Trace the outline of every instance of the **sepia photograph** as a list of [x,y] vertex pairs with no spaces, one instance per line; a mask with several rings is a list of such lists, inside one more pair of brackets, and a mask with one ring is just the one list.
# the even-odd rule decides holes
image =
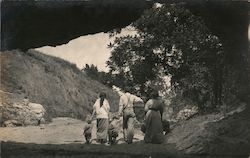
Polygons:
[[244,0],[0,0],[1,11],[0,54],[0,158],[156,158],[250,158],[250,0]]

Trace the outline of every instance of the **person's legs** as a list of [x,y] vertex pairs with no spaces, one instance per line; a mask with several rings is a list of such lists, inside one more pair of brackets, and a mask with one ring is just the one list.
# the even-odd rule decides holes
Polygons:
[[116,139],[118,135],[114,130],[109,130],[108,134],[109,138],[109,143],[111,144],[115,144],[116,143]]
[[96,123],[97,121],[96,126],[96,132],[97,142],[100,143],[101,143],[101,141],[98,131],[99,133],[100,128],[99,130],[100,126],[100,123],[101,119],[96,119]]
[[117,140],[116,140],[118,136],[118,133],[115,129],[112,134],[113,142],[113,144],[116,144],[117,142]]
[[97,141],[101,143],[105,143],[107,142],[108,134],[108,119],[104,118],[100,118],[102,119],[97,119]]
[[86,133],[85,136],[86,144],[90,144],[91,137],[91,133]]
[[124,141],[125,141],[130,144],[131,142],[132,144],[134,133],[134,127],[135,115],[133,109],[131,108],[132,109],[128,109],[124,110],[123,117],[123,127]]
[[116,137],[114,137],[116,136],[112,137],[112,144],[116,144]]
[[135,114],[132,108],[128,108],[130,109],[125,109],[123,113],[123,129],[124,141],[128,143],[132,143],[133,138],[134,134],[134,128]]
[[93,126],[91,134],[92,140],[98,141],[97,140],[97,120],[96,119],[92,121],[92,128]]
[[127,134],[127,143],[130,143],[128,144],[132,143],[134,135],[134,126],[135,118],[134,117],[130,117],[128,120],[127,125],[128,123]]
[[123,131],[124,141],[127,141],[127,135],[128,121],[129,118],[126,112],[124,112],[123,115]]
[[110,130],[108,130],[108,142],[110,142],[111,144],[112,138],[112,131]]

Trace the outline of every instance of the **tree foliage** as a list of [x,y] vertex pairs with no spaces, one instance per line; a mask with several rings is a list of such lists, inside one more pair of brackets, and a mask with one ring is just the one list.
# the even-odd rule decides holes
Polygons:
[[87,74],[86,75],[93,79],[102,83],[107,86],[111,87],[113,84],[113,75],[112,77],[111,73],[108,73],[101,71],[98,70],[97,66],[96,66],[92,64],[90,65],[86,64],[84,68],[81,70],[83,71]]
[[107,63],[111,73],[123,76],[124,80],[123,86],[130,86],[134,88],[134,92],[138,92],[142,96],[147,95],[151,88],[152,89],[154,81],[163,82],[161,76],[171,76],[171,84],[173,89],[181,90],[183,97],[187,97],[191,99],[202,107],[206,104],[220,104],[221,100],[222,92],[221,88],[223,80],[222,74],[223,68],[223,60],[224,54],[222,45],[217,37],[211,33],[204,23],[202,19],[194,15],[182,5],[177,4],[175,5],[164,5],[161,7],[148,10],[135,22],[131,25],[136,29],[137,34],[132,36],[128,35],[120,37],[117,37],[113,43],[109,45],[111,50],[111,57]]

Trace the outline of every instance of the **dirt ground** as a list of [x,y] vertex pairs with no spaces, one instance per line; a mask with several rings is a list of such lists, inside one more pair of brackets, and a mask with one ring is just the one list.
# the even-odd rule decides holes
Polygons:
[[[59,118],[57,118],[53,119],[52,123],[46,124],[39,126],[16,127],[0,127],[0,140],[4,141],[19,142],[26,143],[47,144],[61,144],[78,143],[82,144],[86,142],[85,141],[83,134],[83,130],[85,123],[84,121],[79,120],[71,118],[63,117]],[[143,140],[143,134],[141,131],[137,130],[135,131],[134,142],[135,142]],[[94,139],[97,137],[95,136],[96,128],[95,121],[93,121],[93,127],[92,138]],[[118,141],[122,137],[122,133],[119,133]],[[117,142],[120,143],[122,142]]]
[[[85,157],[88,158],[113,158],[117,157],[124,158],[134,158],[132,157],[141,158],[211,158],[230,158],[230,156],[226,156],[215,155],[211,156],[207,155],[186,155],[181,152],[176,150],[174,144],[145,144],[143,141],[143,134],[137,129],[135,132],[135,138],[133,144],[126,144],[122,141],[118,141],[117,145],[108,146],[97,144],[86,145],[82,133],[85,122],[78,120],[70,118],[55,118],[52,123],[39,126],[15,127],[1,127],[0,130],[0,158],[28,158],[26,157],[35,158],[81,158]],[[120,132],[118,140],[123,136]],[[244,158],[249,158],[247,157],[241,157]],[[92,131],[95,132],[95,129]]]
[[[171,145],[159,145],[147,144],[143,143],[143,134],[138,130],[136,130],[135,135],[134,143],[131,145],[126,144],[119,140],[117,145],[110,146],[106,146],[97,144],[85,145],[85,140],[82,135],[83,129],[85,122],[78,120],[70,118],[55,118],[52,123],[39,126],[15,127],[2,127],[0,128],[1,152],[1,156],[3,157],[147,157],[158,156],[156,157],[167,155],[171,157],[175,157],[179,154],[176,153]],[[122,134],[119,134],[118,140],[122,138]],[[95,129],[92,131],[95,132]]]

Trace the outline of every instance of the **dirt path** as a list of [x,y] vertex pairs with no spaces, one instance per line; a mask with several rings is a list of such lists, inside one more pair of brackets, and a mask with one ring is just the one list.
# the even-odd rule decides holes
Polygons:
[[5,127],[0,128],[0,140],[5,141],[21,142],[26,143],[47,144],[62,144],[76,142],[82,142],[82,131],[84,123],[82,121],[69,118],[55,118],[52,123],[43,125],[44,126],[38,126],[16,127]]
[[[80,120],[76,120],[76,119],[61,117],[63,118],[57,118],[53,119],[52,123],[39,126],[16,127],[1,127],[0,130],[0,140],[2,141],[6,141],[19,142],[26,143],[47,144],[59,144],[80,143],[84,143],[85,140],[82,134],[83,133],[83,129],[85,122]],[[134,141],[139,141],[143,139],[143,135],[144,134],[139,131],[137,129],[135,133],[135,137]],[[122,136],[121,132],[118,139],[122,137]],[[95,135],[93,134],[93,138],[95,138]],[[93,133],[94,133],[95,129],[93,129]]]
[[[185,155],[179,151],[176,150],[172,144],[145,144],[142,140],[144,135],[138,130],[136,130],[135,135],[134,143],[129,145],[122,142],[116,145],[108,146],[98,144],[94,144],[88,145],[84,144],[84,139],[82,133],[85,122],[78,120],[70,118],[55,118],[52,123],[41,126],[16,127],[8,128],[0,127],[0,140],[3,142],[0,142],[0,158],[45,158],[78,158],[82,157],[93,158],[113,158],[117,157],[124,158],[167,158],[211,158],[230,158],[230,156],[215,155],[211,156],[205,155]],[[118,137],[122,137],[121,132]],[[242,156],[242,158],[248,158],[243,156]],[[241,158],[240,156],[237,158]]]
[[[163,155],[175,155],[176,158],[176,152],[172,152],[175,150],[169,145],[162,145],[144,144],[142,140],[144,135],[136,129],[134,143],[131,145],[120,143],[118,145],[108,146],[94,144],[88,145],[84,145],[84,139],[82,133],[85,122],[78,120],[70,118],[55,118],[52,123],[41,126],[16,127],[0,128],[0,140],[2,141],[1,146],[2,157],[49,157],[93,157],[146,157],[148,158],[153,155]],[[119,133],[119,137],[123,136]]]

